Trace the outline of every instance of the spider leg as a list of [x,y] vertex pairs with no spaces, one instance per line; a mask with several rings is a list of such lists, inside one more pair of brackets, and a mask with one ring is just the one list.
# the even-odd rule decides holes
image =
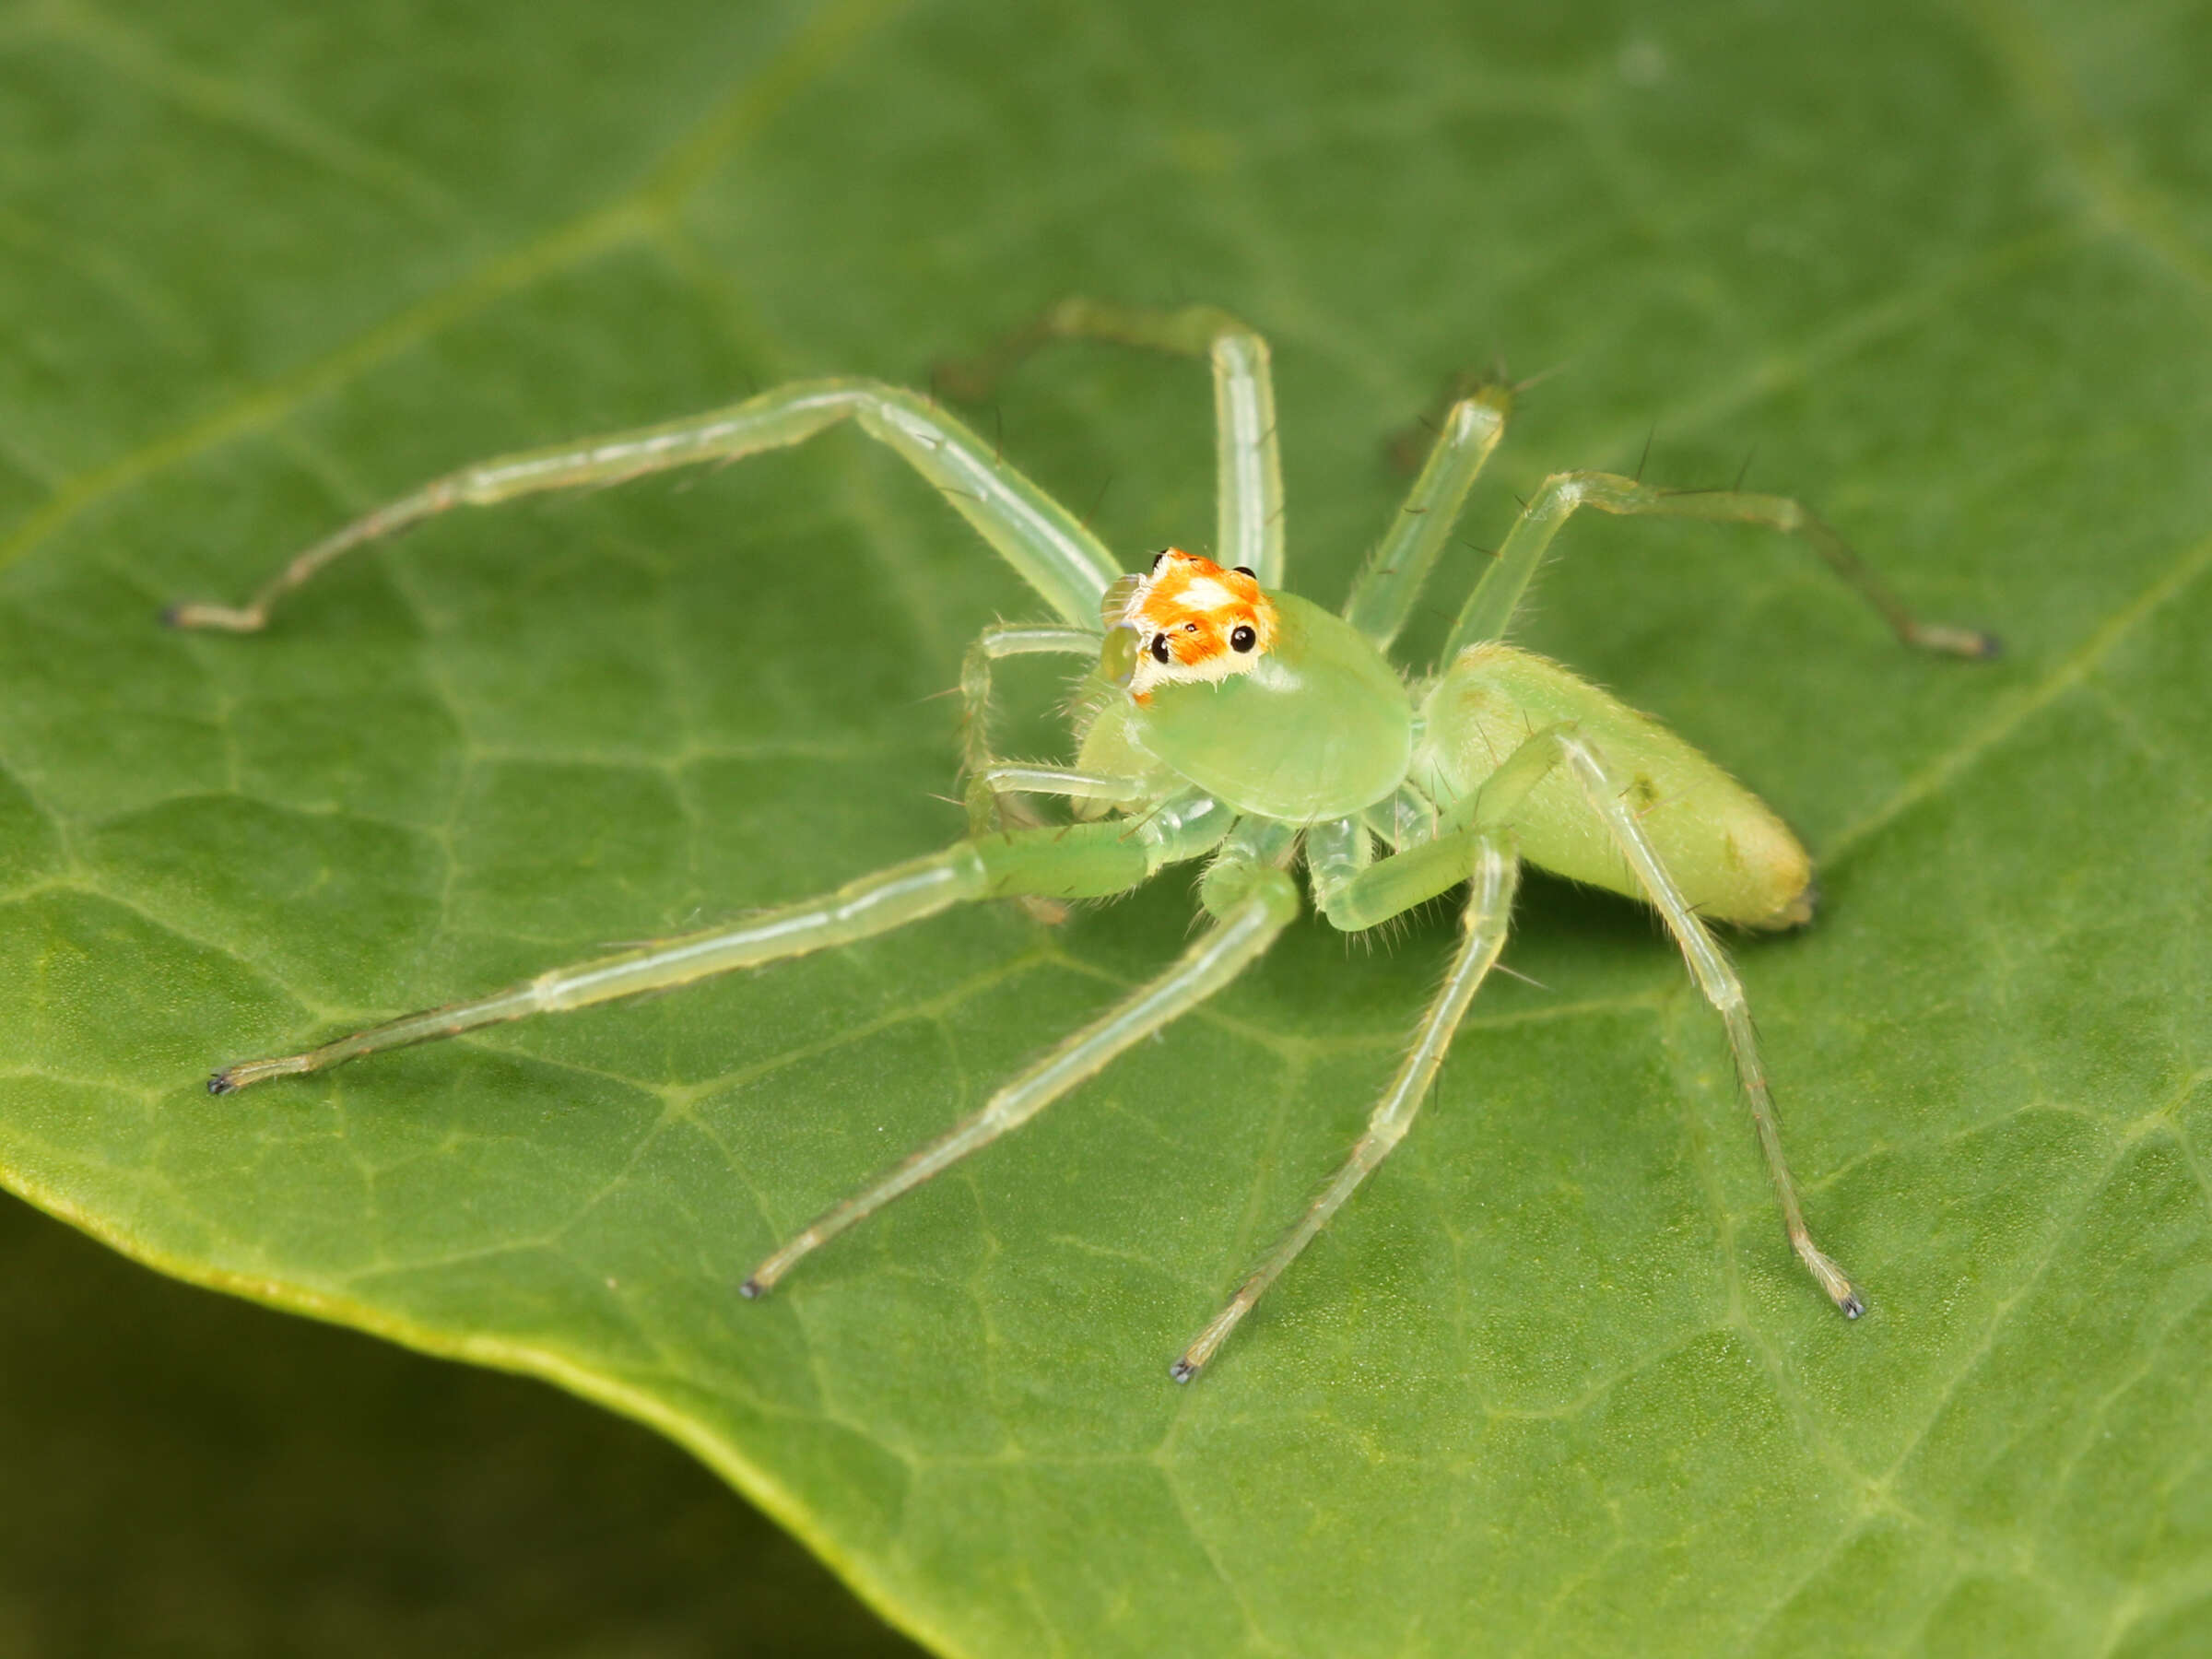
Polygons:
[[1840,1311],[1853,1320],[1864,1312],[1864,1302],[1841,1267],[1813,1242],[1782,1146],[1776,1116],[1742,984],[1713,937],[1687,901],[1594,746],[1570,724],[1541,732],[1533,741],[1554,745],[1565,771],[1577,783],[1593,814],[1603,823],[1676,940],[1698,986],[1724,1020],[1738,1076],[1794,1251]]
[[[1419,1109],[1462,1018],[1505,942],[1519,866],[1509,831],[1492,829],[1471,833],[1458,848],[1457,879],[1472,877],[1472,893],[1463,918],[1465,936],[1443,983],[1422,1019],[1412,1045],[1347,1159],[1289,1231],[1246,1276],[1226,1305],[1199,1333],[1170,1369],[1176,1382],[1188,1382],[1203,1368],[1266,1289],[1402,1139]],[[1391,857],[1353,878],[1353,885],[1402,861]]]
[[735,923],[687,934],[579,964],[558,968],[487,996],[412,1013],[291,1055],[255,1060],[225,1067],[209,1079],[209,1092],[223,1095],[272,1077],[322,1071],[361,1056],[543,1013],[563,1012],[856,942],[940,912],[958,903],[1003,897],[1079,898],[1117,894],[1140,884],[1165,865],[1199,856],[1219,842],[1230,826],[1230,812],[1207,797],[1193,794],[1168,803],[1142,818],[1022,830],[963,840],[945,850],[859,878],[829,894],[774,908]]
[[1019,762],[995,761],[971,778],[966,796],[973,833],[983,833],[995,826],[994,820],[1019,813],[1023,818],[1031,816],[1020,802],[1024,795],[1045,795],[1071,801],[1095,804],[1098,814],[1115,806],[1133,806],[1146,797],[1149,787],[1143,779],[1081,771],[1075,769]]
[[1510,387],[1490,382],[1451,406],[1427,461],[1389,530],[1362,567],[1344,607],[1344,617],[1386,653],[1404,626],[1453,529],[1468,491],[1501,438],[1513,401]]
[[[1602,717],[1602,708],[1588,718],[1560,721],[1534,733],[1482,783],[1471,805],[1474,824],[1511,821],[1498,815],[1511,814],[1533,839],[1538,820],[1527,795],[1556,767],[1572,789],[1563,797],[1587,813],[1618,854],[1630,880],[1618,885],[1641,893],[1659,912],[1681,951],[1695,982],[1723,1019],[1741,1086],[1794,1251],[1841,1312],[1855,1319],[1864,1306],[1844,1272],[1813,1241],[1783,1153],[1774,1107],[1741,982],[1689,900],[1631,800],[1635,790],[1615,775],[1587,728]],[[1677,857],[1695,857],[1695,840],[1677,842]],[[1465,803],[1446,818],[1453,822],[1465,810]],[[1542,803],[1547,813],[1559,802]]]
[[639,476],[705,462],[724,462],[799,442],[846,419],[890,449],[940,491],[1067,621],[1083,629],[1095,626],[1100,594],[1122,572],[1096,537],[1043,490],[1008,465],[961,422],[914,392],[860,378],[795,382],[732,406],[658,425],[496,457],[459,470],[371,511],[300,552],[273,575],[242,607],[190,602],[171,607],[167,618],[174,626],[253,631],[265,627],[271,605],[343,554],[458,505],[489,506],[531,493],[619,483]]
[[1439,809],[1422,790],[1408,781],[1386,799],[1366,809],[1361,816],[1370,830],[1393,850],[1404,851],[1436,836],[1439,821]]
[[[1224,987],[1265,951],[1299,910],[1295,888],[1275,861],[1267,826],[1241,827],[1206,877],[1201,892],[1217,924],[1192,945],[1175,965],[1056,1046],[993,1094],[983,1106],[859,1192],[829,1209],[764,1260],[740,1288],[749,1298],[771,1288],[801,1258],[887,1204],[1026,1122],[1133,1046]],[[1289,838],[1278,837],[1274,843],[1288,854]]]
[[1510,823],[1525,797],[1558,765],[1559,750],[1547,732],[1519,747],[1455,816],[1445,832],[1392,856],[1371,861],[1368,828],[1352,818],[1312,827],[1307,833],[1307,862],[1317,907],[1333,925],[1349,931],[1373,926],[1466,880],[1472,885],[1463,919],[1464,941],[1407,1053],[1348,1158],[1286,1236],[1247,1275],[1232,1297],[1174,1362],[1170,1372],[1178,1382],[1189,1382],[1210,1359],[1266,1289],[1403,1138],[1422,1103],[1463,1017],[1505,944],[1521,866]]
[[1150,308],[1072,297],[1061,300],[974,360],[941,367],[938,378],[953,394],[973,401],[986,396],[998,380],[1036,348],[1055,339],[1087,338],[1205,358],[1212,362],[1215,388],[1218,474],[1216,562],[1252,569],[1263,587],[1279,587],[1285,573],[1284,504],[1269,350],[1265,338],[1236,316],[1214,307]]
[[1502,639],[1549,544],[1565,519],[1584,505],[1615,515],[1643,515],[1756,524],[1800,538],[1910,646],[1971,658],[1994,658],[2001,649],[1995,636],[1977,630],[1924,621],[1907,608],[1836,532],[1794,499],[1734,491],[1667,492],[1620,476],[1596,472],[1556,474],[1546,481],[1513,525],[1497,558],[1477,584],[1456,621],[1441,661],[1448,663],[1468,645]]
[[989,726],[994,661],[1011,655],[1062,653],[1097,658],[1100,635],[1088,629],[1048,625],[999,625],[984,629],[971,645],[963,659],[959,688],[962,702],[962,771],[970,781],[971,826],[976,831],[1001,827],[1032,827],[1039,821],[1012,793],[993,789],[983,815],[978,816],[973,782],[1003,763],[992,747]]

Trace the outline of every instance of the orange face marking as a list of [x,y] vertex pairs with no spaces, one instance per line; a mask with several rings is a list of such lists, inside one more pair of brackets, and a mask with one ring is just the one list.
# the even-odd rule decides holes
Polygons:
[[1277,611],[1253,577],[1241,568],[1226,569],[1206,559],[1171,547],[1158,554],[1151,571],[1140,579],[1124,614],[1124,623],[1138,633],[1136,666],[1128,689],[1140,705],[1160,683],[1217,682],[1247,670],[1272,647],[1277,634]]

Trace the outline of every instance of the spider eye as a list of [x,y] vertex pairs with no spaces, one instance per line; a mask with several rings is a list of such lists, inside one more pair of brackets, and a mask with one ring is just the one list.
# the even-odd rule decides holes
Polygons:
[[1256,632],[1250,625],[1239,625],[1230,634],[1230,642],[1233,650],[1240,653],[1247,653],[1253,649],[1256,642]]
[[1232,568],[1236,572],[1256,580],[1255,573],[1252,568],[1241,565]]
[[1194,633],[1198,631],[1198,624],[1194,622],[1186,622],[1183,626],[1183,631]]
[[1150,571],[1156,574],[1160,566],[1170,556],[1173,548],[1163,548],[1156,553],[1151,563]]
[[1166,634],[1156,634],[1150,643],[1149,651],[1156,662],[1165,665],[1172,659]]

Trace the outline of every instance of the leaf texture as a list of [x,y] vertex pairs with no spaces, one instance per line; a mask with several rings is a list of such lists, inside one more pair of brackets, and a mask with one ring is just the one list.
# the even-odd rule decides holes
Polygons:
[[[789,1526],[893,1622],[945,1653],[2183,1653],[2212,1641],[2206,697],[2212,682],[2212,137],[2203,5],[1764,7],[1415,8],[1354,25],[1333,7],[581,5],[118,7],[29,0],[0,9],[0,1181],[165,1272],[568,1387],[669,1434]],[[1275,342],[1294,586],[1333,605],[1402,491],[1384,446],[1469,365],[1541,372],[1407,644],[1432,652],[1481,558],[1547,470],[1606,465],[1804,494],[1931,615],[2000,630],[2009,656],[1983,668],[1906,657],[1798,551],[1747,532],[1576,522],[1524,637],[1669,720],[1776,804],[1821,861],[1824,914],[1803,934],[1736,945],[1816,1230],[1868,1289],[1868,1319],[1839,1321],[1789,1257],[1712,1017],[1646,916],[1608,898],[1534,881],[1511,949],[1413,1134],[1191,1389],[1166,1364],[1358,1133],[1453,938],[1443,908],[1371,945],[1302,922],[1244,982],[1021,1132],[817,1256],[758,1307],[734,1293],[762,1253],[1174,954],[1194,910],[1182,876],[1053,928],[998,907],[776,971],[209,1100],[206,1071],[643,937],[823,888],[949,840],[959,652],[989,619],[1042,612],[931,492],[850,433],[723,471],[447,519],[335,568],[250,640],[161,631],[163,602],[243,594],[277,559],[376,500],[482,454],[708,407],[799,373],[867,372],[912,384],[1068,291],[1233,307]],[[1060,347],[1029,363],[975,420],[1131,559],[1211,524],[1208,394],[1193,363]],[[1054,753],[1055,679],[1015,670],[1012,747]]]

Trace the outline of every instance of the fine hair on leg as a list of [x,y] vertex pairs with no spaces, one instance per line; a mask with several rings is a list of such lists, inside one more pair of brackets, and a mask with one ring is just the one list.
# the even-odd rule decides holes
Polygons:
[[239,607],[198,602],[173,605],[165,615],[172,626],[253,632],[265,626],[272,605],[352,548],[381,539],[458,505],[490,506],[529,494],[615,484],[660,471],[708,462],[725,462],[794,444],[848,419],[891,450],[937,489],[1067,622],[1079,629],[1094,627],[1100,594],[1122,572],[1099,539],[1060,504],[1004,460],[959,420],[910,390],[858,378],[836,378],[790,383],[730,407],[649,427],[500,456],[471,465],[371,511],[293,557]]
[[1121,1001],[1112,1010],[1064,1040],[993,1094],[984,1105],[859,1192],[827,1210],[759,1264],[740,1288],[752,1299],[771,1288],[803,1257],[886,1205],[1023,1124],[1130,1048],[1211,996],[1263,954],[1298,912],[1295,889],[1279,869],[1254,868],[1245,892],[1173,967]]
[[1613,515],[1662,517],[1756,524],[1799,538],[1884,620],[1904,644],[1938,653],[1979,659],[1994,658],[2002,649],[1995,636],[1983,631],[1924,620],[1903,604],[1840,535],[1794,499],[1729,491],[1668,492],[1630,478],[1598,471],[1554,474],[1530,500],[1467,601],[1452,631],[1441,660],[1448,663],[1468,645],[1503,638],[1554,535],[1574,511],[1586,506]]
[[1385,653],[1404,627],[1456,523],[1470,488],[1501,439],[1512,406],[1512,392],[1503,384],[1490,383],[1451,406],[1427,460],[1389,529],[1362,567],[1344,607],[1343,616]]
[[1203,358],[1211,363],[1215,387],[1217,475],[1217,537],[1210,556],[1224,567],[1248,567],[1265,588],[1280,587],[1286,572],[1284,497],[1269,348],[1264,336],[1235,315],[1214,306],[1149,307],[1072,296],[1058,301],[974,359],[939,365],[936,380],[965,402],[985,399],[1000,379],[1039,347],[1054,340],[1092,340]]
[[1724,1020],[1740,1084],[1783,1217],[1787,1237],[1795,1253],[1841,1312],[1853,1320],[1865,1312],[1865,1302],[1843,1270],[1813,1241],[1783,1148],[1775,1112],[1741,981],[1663,864],[1594,747],[1576,731],[1562,728],[1547,735],[1559,745],[1560,760],[1608,831],[1677,942],[1700,989]]
[[[1286,1235],[1248,1273],[1227,1303],[1195,1336],[1170,1368],[1175,1382],[1194,1378],[1271,1285],[1403,1138],[1425,1100],[1459,1023],[1506,941],[1519,867],[1509,832],[1488,829],[1474,834],[1471,851],[1471,894],[1462,918],[1464,939],[1442,984],[1423,1017],[1412,1044],[1347,1159]],[[1468,863],[1462,861],[1462,877],[1470,875]]]

